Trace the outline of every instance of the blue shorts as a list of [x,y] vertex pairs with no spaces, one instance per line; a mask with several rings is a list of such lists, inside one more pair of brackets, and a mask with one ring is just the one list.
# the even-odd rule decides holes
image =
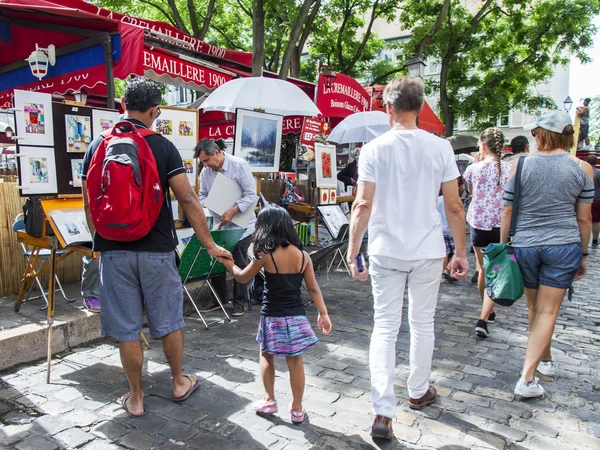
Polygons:
[[582,262],[582,247],[580,243],[575,244],[552,246],[528,247],[515,247],[515,255],[521,271],[525,287],[529,289],[536,289],[541,285],[562,289],[567,289],[573,282],[576,274]]
[[160,338],[183,327],[183,292],[181,279],[177,270],[175,252],[164,253],[125,251],[109,251],[101,253],[100,264],[101,288],[101,336],[111,336],[120,341],[131,342],[140,340],[140,335],[143,325],[143,314],[145,309],[151,337]]

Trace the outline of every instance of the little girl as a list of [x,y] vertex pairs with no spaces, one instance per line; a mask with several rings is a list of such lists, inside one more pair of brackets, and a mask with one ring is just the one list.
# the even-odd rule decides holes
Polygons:
[[278,206],[269,206],[259,213],[253,238],[256,259],[243,270],[238,267],[230,260],[220,260],[239,283],[247,283],[264,267],[266,284],[260,322],[256,339],[260,344],[260,366],[262,378],[266,393],[265,397],[254,404],[256,413],[273,414],[277,412],[278,408],[274,393],[275,373],[275,355],[285,356],[289,371],[293,399],[290,409],[292,423],[302,423],[307,416],[302,404],[305,381],[302,353],[317,344],[318,340],[306,316],[301,296],[302,279],[306,280],[306,286],[318,310],[318,326],[326,335],[331,331],[332,325],[319,287],[315,278],[312,262],[308,254],[304,252],[292,220],[287,211]]

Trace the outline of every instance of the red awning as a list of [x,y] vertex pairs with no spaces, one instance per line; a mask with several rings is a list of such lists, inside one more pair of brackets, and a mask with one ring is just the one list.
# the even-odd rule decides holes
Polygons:
[[[445,135],[445,127],[428,103],[424,101],[423,109],[418,119],[418,127],[428,132],[441,135]],[[372,111],[381,111],[385,112],[384,106],[380,106],[381,100],[377,98],[382,94],[386,86],[384,85],[378,85],[365,88],[371,98],[370,102]]]
[[370,100],[369,95],[365,89],[354,79],[350,76],[339,73],[330,81],[330,87],[326,86],[327,80],[321,72],[318,82],[317,106],[325,118],[344,118],[354,113],[368,111],[370,110]]

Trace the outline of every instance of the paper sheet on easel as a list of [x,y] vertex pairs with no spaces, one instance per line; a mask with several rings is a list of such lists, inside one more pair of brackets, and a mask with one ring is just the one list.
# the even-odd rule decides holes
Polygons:
[[[239,184],[220,173],[218,173],[211,189],[204,203],[204,206],[219,215],[223,214],[234,206],[239,199],[243,197],[243,191]],[[248,224],[254,213],[256,202],[253,206],[243,213],[241,212],[233,216],[232,223],[242,228],[247,228]]]

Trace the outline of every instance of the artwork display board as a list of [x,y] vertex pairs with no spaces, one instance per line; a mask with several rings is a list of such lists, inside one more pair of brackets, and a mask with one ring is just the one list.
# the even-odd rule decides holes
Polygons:
[[346,216],[339,205],[328,205],[326,206],[317,206],[317,209],[321,215],[327,229],[333,238],[337,241],[342,240],[347,231],[349,224],[348,218]]
[[101,135],[101,133],[110,129],[117,123],[119,122],[120,115],[118,111],[112,110],[108,110],[94,109],[92,113],[92,121],[93,139],[95,139]]
[[54,129],[52,109],[52,95],[28,91],[14,90],[14,102],[16,113],[16,134],[19,138],[18,143],[24,146],[54,146]]
[[282,134],[283,116],[240,109],[236,109],[236,122],[234,148],[234,155],[248,162],[252,172],[278,172],[279,168]]
[[[179,269],[179,274],[183,281],[187,276],[189,281],[204,277],[209,273],[213,260],[196,236],[192,235],[184,249],[181,255],[181,263]],[[233,229],[231,230],[222,230],[212,231],[211,234],[216,244],[232,252],[243,234],[245,230],[241,229]],[[222,273],[226,270],[223,264],[217,262],[211,274],[217,274]]]
[[49,147],[39,147],[19,146],[19,185],[22,187],[21,192],[21,196],[37,195],[42,194],[57,194],[57,171],[54,150]]
[[[240,185],[236,182],[228,178],[221,173],[218,173],[212,186],[204,203],[205,207],[221,216],[235,205],[237,201],[241,199],[243,195],[243,191]],[[249,222],[254,215],[254,211],[258,198],[256,202],[244,212],[239,212],[233,216],[231,222],[236,225],[242,228],[247,228]]]
[[93,108],[69,105],[61,103],[53,103],[52,108],[55,123],[54,134],[54,152],[56,160],[58,190],[58,194],[81,194],[81,175],[73,171],[81,168],[85,151],[93,139]]
[[319,143],[315,143],[316,171],[316,183],[317,187],[326,187],[337,188],[337,172],[336,151],[336,147],[333,145],[327,145]]
[[153,123],[153,130],[162,135],[174,144],[180,153],[191,185],[195,186],[198,175],[197,170],[197,161],[193,157],[195,147],[198,141],[198,111],[189,109],[173,107],[161,106],[161,116]]

